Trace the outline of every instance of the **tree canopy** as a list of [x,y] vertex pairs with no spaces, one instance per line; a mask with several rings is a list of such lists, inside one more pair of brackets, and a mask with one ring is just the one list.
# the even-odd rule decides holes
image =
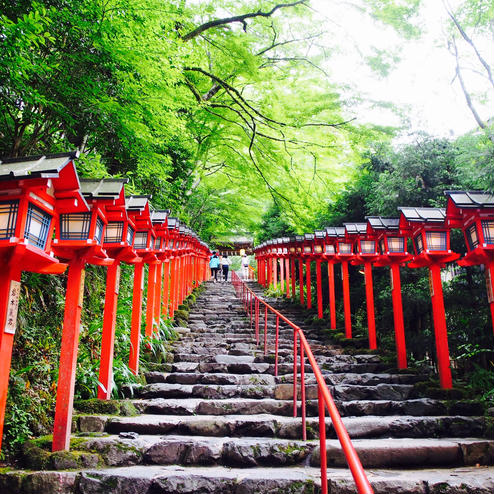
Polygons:
[[[82,153],[78,171],[87,176],[129,176],[129,191],[152,193],[155,206],[171,208],[206,238],[229,231],[257,231],[263,215],[274,207],[282,222],[293,232],[313,226],[317,211],[356,178],[370,148],[388,146],[397,129],[362,124],[362,118],[352,110],[360,95],[334,82],[330,59],[344,39],[325,45],[334,28],[322,19],[310,0],[278,2],[271,0],[205,0],[197,3],[180,0],[18,0],[0,2],[0,156],[19,156],[79,149]],[[354,0],[347,5],[384,24],[391,24],[405,40],[421,35],[417,18],[419,0],[395,1]],[[475,32],[488,30],[492,13],[482,0],[469,0],[465,9],[449,9],[451,20],[450,32],[475,47]],[[382,53],[376,48],[374,57],[363,57],[363,62],[388,72],[397,53]],[[467,160],[485,159],[469,151]],[[490,127],[483,116],[481,128]],[[477,3],[482,15],[475,17]]]

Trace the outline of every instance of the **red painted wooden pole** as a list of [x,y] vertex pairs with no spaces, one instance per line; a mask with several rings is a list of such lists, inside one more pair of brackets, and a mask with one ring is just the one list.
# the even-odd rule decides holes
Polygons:
[[305,261],[306,269],[306,281],[307,303],[307,308],[310,309],[312,308],[312,304],[311,283],[311,263],[310,259]]
[[397,355],[397,365],[398,369],[403,369],[407,368],[407,361],[405,337],[402,301],[400,270],[399,264],[395,263],[390,266],[391,272],[391,284],[393,307],[394,324]]
[[139,364],[140,342],[140,338],[142,319],[142,301],[143,293],[144,271],[144,263],[141,262],[135,265],[134,272],[133,294],[132,307],[130,346],[129,363],[129,368],[134,375],[138,375]]
[[148,273],[147,295],[146,314],[146,322],[145,333],[147,337],[151,337],[153,333],[154,305],[155,294],[156,272],[156,264],[149,264]]
[[332,261],[328,261],[328,273],[329,295],[330,322],[330,328],[334,331],[336,328],[336,302],[335,291],[334,268],[334,264]]
[[66,300],[64,314],[58,382],[53,436],[52,451],[68,450],[70,445],[70,438],[72,423],[72,415],[78,347],[79,343],[80,323],[83,299],[84,279],[84,261],[77,258],[70,262],[69,267],[66,294]]
[[341,264],[343,291],[344,314],[345,322],[345,337],[350,339],[352,336],[351,311],[350,306],[350,295],[349,280],[348,265],[348,261],[342,260]]
[[168,259],[163,262],[163,287],[162,310],[162,314],[165,319],[168,315],[169,291],[169,275],[170,263]]
[[278,259],[276,256],[273,260],[273,284],[275,289],[277,289],[278,281]]
[[[17,304],[8,304],[12,293],[12,300],[18,300],[20,293],[20,284],[21,272],[19,266],[10,265],[15,263],[6,262],[3,268],[0,272],[0,450],[1,448],[6,405],[11,362],[15,328],[17,317]],[[7,327],[12,328],[6,332]]]
[[285,259],[284,260],[285,265],[286,281],[286,297],[288,298],[291,296],[290,291],[290,282],[289,263],[289,259],[287,258]]
[[321,319],[323,318],[323,311],[322,288],[322,281],[321,266],[321,262],[320,260],[316,260],[316,272],[317,294],[317,302],[318,314],[318,318]]
[[494,332],[494,261],[490,261],[486,266],[486,284],[488,301],[490,306],[491,316],[491,320]]
[[174,284],[175,276],[174,272],[175,266],[175,259],[171,257],[170,262],[170,271],[169,292],[169,317],[173,319],[174,309],[174,304],[173,300],[174,294]]
[[303,261],[300,257],[299,260],[299,284],[300,300],[300,304],[304,306],[304,280],[303,265]]
[[115,260],[113,264],[108,267],[106,285],[105,301],[103,321],[102,338],[97,397],[103,400],[110,399],[112,390],[112,373],[114,346],[115,329],[120,277],[120,262]]
[[281,258],[279,259],[280,271],[280,288],[283,293],[285,289],[284,281],[285,277],[284,268],[284,262],[283,258]]
[[438,368],[441,387],[445,389],[452,389],[452,382],[449,351],[445,312],[440,267],[438,264],[433,264],[429,267],[432,280],[431,289],[432,287],[432,302],[436,350],[438,362]]
[[292,286],[291,295],[294,300],[296,296],[296,278],[295,263],[295,259],[291,258],[290,260],[291,270],[291,284]]
[[373,288],[372,265],[369,261],[364,264],[365,283],[366,291],[367,319],[368,325],[369,349],[377,349],[377,343],[375,321],[375,314],[374,301]]
[[268,257],[267,270],[267,283],[268,287],[271,286],[272,282],[272,276],[273,270],[272,265],[273,261],[271,257],[269,259]]
[[159,332],[161,313],[162,288],[163,268],[163,263],[159,262],[156,266],[156,275],[155,273],[156,280],[155,284],[154,307],[154,317],[153,317],[155,324],[153,331],[157,336]]

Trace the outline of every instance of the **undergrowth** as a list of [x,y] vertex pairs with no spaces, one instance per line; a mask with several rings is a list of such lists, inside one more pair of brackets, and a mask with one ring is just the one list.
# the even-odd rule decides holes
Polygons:
[[[22,273],[22,290],[12,360],[2,450],[3,458],[13,462],[21,446],[27,439],[51,433],[52,429],[56,397],[65,294],[66,275],[56,276]],[[76,377],[75,400],[97,397],[100,350],[106,282],[106,268],[87,265]],[[113,365],[113,398],[123,397],[123,385],[139,382],[140,378],[133,375],[128,368],[132,306],[133,266],[122,265],[115,337],[115,347]],[[175,337],[171,320],[162,320],[158,339],[150,339],[141,334],[141,350],[140,371],[146,372],[149,362],[165,359],[167,348],[167,342]],[[144,296],[143,309],[147,306]],[[143,323],[146,316],[143,310]]]

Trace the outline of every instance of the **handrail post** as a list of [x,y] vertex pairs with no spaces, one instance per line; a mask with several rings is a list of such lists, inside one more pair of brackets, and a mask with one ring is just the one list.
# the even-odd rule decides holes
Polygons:
[[301,338],[300,340],[300,360],[301,392],[301,404],[302,426],[302,438],[305,442],[307,440],[306,417],[306,400],[305,377],[305,363],[304,350]]
[[[268,309],[266,305],[265,310],[265,318],[264,329],[264,333],[268,332],[267,331],[268,313]],[[259,332],[257,335],[257,345],[259,345]]]
[[260,309],[259,304],[259,300],[256,296],[255,303],[255,328],[256,336],[259,332],[259,311]]
[[[279,317],[277,314],[276,319],[276,327],[275,346],[275,377],[278,376],[278,356],[279,336]],[[267,312],[267,307],[266,310]]]
[[264,339],[264,354],[266,357],[267,353],[267,323],[265,324]]
[[294,351],[293,358],[293,416],[297,418],[297,345],[297,338],[298,334],[296,329],[294,327],[294,334],[293,353]]
[[318,405],[319,427],[320,453],[321,484],[321,494],[328,494],[327,469],[327,461],[326,438],[325,411],[325,406],[320,386],[318,384]]

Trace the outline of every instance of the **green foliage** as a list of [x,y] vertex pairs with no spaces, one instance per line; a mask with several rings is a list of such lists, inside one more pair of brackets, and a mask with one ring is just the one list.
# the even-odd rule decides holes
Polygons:
[[[26,439],[45,434],[51,433],[55,406],[63,313],[65,301],[65,288],[66,275],[54,276],[24,273],[22,279],[22,292],[19,306],[18,325],[14,343],[5,425],[3,453],[12,458],[18,453],[19,447]],[[106,279],[106,268],[87,265],[76,376],[75,400],[86,400],[97,397],[99,365]],[[124,398],[123,387],[129,384],[141,382],[142,377],[132,375],[128,367],[132,305],[133,267],[129,265],[122,265],[117,317],[113,366],[113,398]],[[158,339],[141,336],[141,353],[140,368],[142,373],[148,369],[151,362],[160,362],[166,358],[169,342],[176,337],[169,320],[162,320]]]

